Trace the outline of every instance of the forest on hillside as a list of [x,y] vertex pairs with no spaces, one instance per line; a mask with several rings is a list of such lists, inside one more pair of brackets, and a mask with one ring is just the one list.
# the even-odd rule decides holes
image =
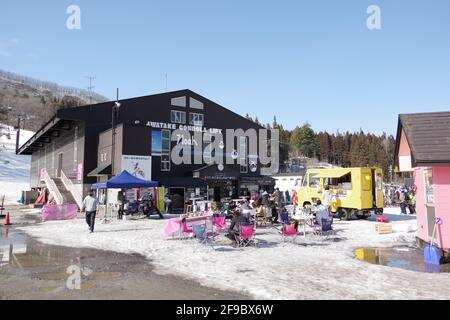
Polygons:
[[310,124],[306,123],[291,130],[284,129],[283,125],[278,123],[275,116],[272,124],[261,124],[256,116],[254,119],[247,114],[246,118],[266,128],[270,129],[274,128],[280,130],[280,161],[281,167],[292,159],[303,157],[316,159],[322,162],[326,162],[336,166],[345,167],[371,167],[373,166],[382,168],[385,175],[385,180],[390,180],[392,175],[391,166],[393,162],[395,149],[395,138],[391,135],[384,134],[378,135],[367,133],[361,130],[358,132],[338,132],[334,133],[326,132],[315,132]]

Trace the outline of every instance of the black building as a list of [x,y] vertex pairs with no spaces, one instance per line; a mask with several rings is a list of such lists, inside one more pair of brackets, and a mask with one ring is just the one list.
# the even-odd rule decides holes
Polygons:
[[[157,181],[171,193],[180,195],[186,199],[192,195],[208,197],[217,201],[225,197],[235,197],[261,189],[270,189],[275,184],[271,178],[261,175],[261,165],[259,156],[249,154],[249,138],[244,135],[236,136],[236,146],[246,158],[245,163],[238,163],[221,166],[206,163],[174,164],[171,158],[171,149],[180,144],[190,145],[193,150],[203,150],[203,158],[207,161],[213,155],[207,153],[203,147],[210,137],[210,133],[223,132],[222,146],[227,145],[225,129],[263,129],[259,125],[189,90],[177,91],[119,101],[120,107],[113,101],[99,104],[61,110],[28,141],[18,150],[18,154],[32,155],[31,180],[31,188],[38,188],[46,185],[61,202],[80,202],[93,184],[117,174],[134,163],[135,174],[149,180]],[[194,137],[194,132],[202,132],[204,142],[197,143]],[[175,140],[173,134],[181,129],[193,134],[181,135]],[[143,165],[151,168],[151,175],[147,173],[138,166]]]

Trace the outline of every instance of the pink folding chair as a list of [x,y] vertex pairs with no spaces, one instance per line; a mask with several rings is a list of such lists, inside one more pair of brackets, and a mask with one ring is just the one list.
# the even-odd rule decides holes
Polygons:
[[215,232],[219,234],[222,234],[226,232],[227,225],[226,224],[226,216],[214,216],[213,219],[213,224]]
[[238,235],[235,235],[236,242],[238,247],[245,247],[253,245],[253,246],[257,247],[257,244],[255,238],[255,229],[253,224],[249,225],[241,225],[239,226],[239,230],[240,230]]
[[188,240],[189,239],[194,237],[193,228],[189,228],[187,224],[186,218],[183,218],[181,222],[182,226],[182,232],[183,236],[187,235]]
[[283,224],[282,227],[282,235],[283,241],[284,243],[287,238],[293,238],[293,242],[295,242],[298,234],[297,230],[291,225],[289,224]]

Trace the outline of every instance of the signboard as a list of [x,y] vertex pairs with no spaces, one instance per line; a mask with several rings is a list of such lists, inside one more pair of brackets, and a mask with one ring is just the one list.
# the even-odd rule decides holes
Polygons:
[[81,163],[79,163],[77,169],[77,181],[82,181],[83,179],[83,164]]
[[147,156],[122,155],[122,171],[127,171],[134,176],[138,178],[146,180],[151,181],[152,173],[151,174],[152,168],[152,157]]

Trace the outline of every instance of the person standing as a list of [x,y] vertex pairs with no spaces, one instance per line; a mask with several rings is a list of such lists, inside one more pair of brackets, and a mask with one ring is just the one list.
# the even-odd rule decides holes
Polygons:
[[122,221],[123,217],[125,206],[126,198],[126,194],[125,190],[122,189],[118,192],[117,197],[117,202],[119,207],[118,214],[118,219]]
[[97,198],[94,195],[92,191],[90,191],[87,197],[83,200],[82,209],[86,211],[86,221],[89,227],[90,232],[93,233],[94,231],[95,221],[96,215],[98,208],[99,203]]
[[166,194],[164,198],[165,212],[167,213],[171,213],[171,210],[172,200],[169,194]]
[[401,211],[401,213],[406,215],[407,213],[407,203],[406,190],[402,190],[404,189],[400,190],[399,199]]
[[285,204],[287,205],[291,203],[291,198],[290,194],[288,190],[286,190],[285,193]]
[[413,190],[410,190],[409,194],[408,192],[408,200],[407,198],[408,204],[408,208],[410,212],[411,216],[412,215],[416,214],[416,208],[415,210],[416,204],[416,196],[414,191]]
[[322,204],[331,214],[331,209],[333,202],[333,194],[331,191],[329,185],[325,186],[324,191],[322,197]]
[[298,206],[298,201],[297,192],[294,188],[292,191],[292,200],[294,207],[294,208]]

